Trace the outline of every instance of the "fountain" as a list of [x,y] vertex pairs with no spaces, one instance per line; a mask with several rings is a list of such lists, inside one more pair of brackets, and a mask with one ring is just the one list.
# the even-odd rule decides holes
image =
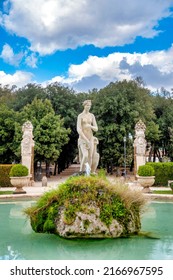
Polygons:
[[173,223],[170,223],[170,219],[173,215],[173,202],[151,202],[142,216],[142,226],[141,230],[147,232],[151,232],[158,235],[159,239],[150,239],[144,236],[136,236],[129,238],[108,239],[94,240],[90,239],[74,240],[67,240],[51,234],[39,234],[34,232],[31,227],[29,221],[22,211],[27,207],[35,204],[35,201],[13,201],[9,202],[0,201],[0,255],[0,260],[10,259],[41,260],[123,260],[173,260]]
[[85,163],[85,174],[86,176],[90,176],[91,170],[89,163],[87,163],[89,162]]

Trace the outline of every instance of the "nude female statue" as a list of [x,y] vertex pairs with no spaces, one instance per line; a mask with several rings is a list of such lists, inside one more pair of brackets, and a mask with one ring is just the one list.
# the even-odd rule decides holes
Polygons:
[[77,131],[79,135],[78,143],[79,155],[80,167],[80,171],[85,171],[85,164],[88,163],[91,169],[91,172],[95,172],[96,169],[98,164],[99,159],[99,155],[97,152],[96,147],[98,143],[98,139],[97,138],[93,136],[93,131],[98,131],[98,127],[95,118],[95,116],[91,113],[89,111],[91,107],[91,100],[85,100],[83,103],[84,109],[82,113],[78,115],[77,122]]

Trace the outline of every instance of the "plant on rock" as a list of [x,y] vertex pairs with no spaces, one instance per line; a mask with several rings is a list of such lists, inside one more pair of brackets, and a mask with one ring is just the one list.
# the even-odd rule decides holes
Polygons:
[[14,194],[22,194],[27,192],[23,190],[23,187],[28,185],[29,179],[28,172],[28,168],[25,166],[21,164],[14,164],[11,169],[9,174],[12,186],[16,187]]
[[30,217],[31,225],[34,231],[39,232],[45,232],[54,233],[66,238],[73,238],[77,237],[84,238],[113,238],[121,236],[128,236],[134,233],[138,233],[141,225],[140,220],[140,211],[145,202],[144,196],[138,191],[133,191],[120,182],[112,184],[105,179],[100,178],[97,176],[80,176],[76,177],[72,177],[62,184],[56,189],[46,193],[37,201],[36,205],[26,209],[25,213]]

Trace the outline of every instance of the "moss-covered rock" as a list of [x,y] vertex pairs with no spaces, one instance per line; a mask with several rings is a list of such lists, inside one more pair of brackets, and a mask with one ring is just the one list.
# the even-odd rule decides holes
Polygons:
[[124,237],[134,233],[138,233],[141,227],[140,218],[140,214],[142,207],[146,202],[142,193],[138,191],[133,191],[128,188],[129,187],[119,182],[112,184],[106,180],[96,176],[94,177],[79,176],[68,179],[65,183],[61,184],[56,190],[49,191],[42,196],[35,205],[25,210],[25,213],[30,217],[31,225],[34,231],[39,232],[47,232],[57,234],[66,238],[113,238],[122,236]]

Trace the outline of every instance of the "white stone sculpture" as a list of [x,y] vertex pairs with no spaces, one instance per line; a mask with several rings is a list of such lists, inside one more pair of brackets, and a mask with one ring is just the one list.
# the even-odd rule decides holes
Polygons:
[[91,170],[90,166],[88,162],[86,162],[85,165],[85,172],[87,176],[90,176]]
[[34,158],[34,147],[33,132],[32,134],[33,128],[32,123],[29,121],[28,121],[24,123],[22,127],[23,136],[21,137],[23,138],[21,142],[21,156],[22,164],[26,166],[27,167],[29,171],[29,175],[31,179],[32,182],[33,180],[33,174],[34,170],[33,166]]
[[99,159],[99,155],[97,152],[98,139],[97,138],[93,136],[93,130],[94,132],[98,131],[98,128],[94,114],[90,113],[89,111],[91,107],[91,100],[85,100],[83,103],[84,109],[82,113],[78,115],[77,122],[77,131],[79,135],[78,144],[79,153],[80,171],[85,171],[86,165],[84,164],[88,163],[90,167],[91,171],[91,173],[95,173],[96,170],[98,165]]
[[145,133],[146,127],[142,120],[140,120],[136,123],[135,128],[135,132],[134,149],[134,160],[135,174],[137,174],[138,169],[140,165],[145,165],[146,161],[146,147],[147,143],[145,139]]

